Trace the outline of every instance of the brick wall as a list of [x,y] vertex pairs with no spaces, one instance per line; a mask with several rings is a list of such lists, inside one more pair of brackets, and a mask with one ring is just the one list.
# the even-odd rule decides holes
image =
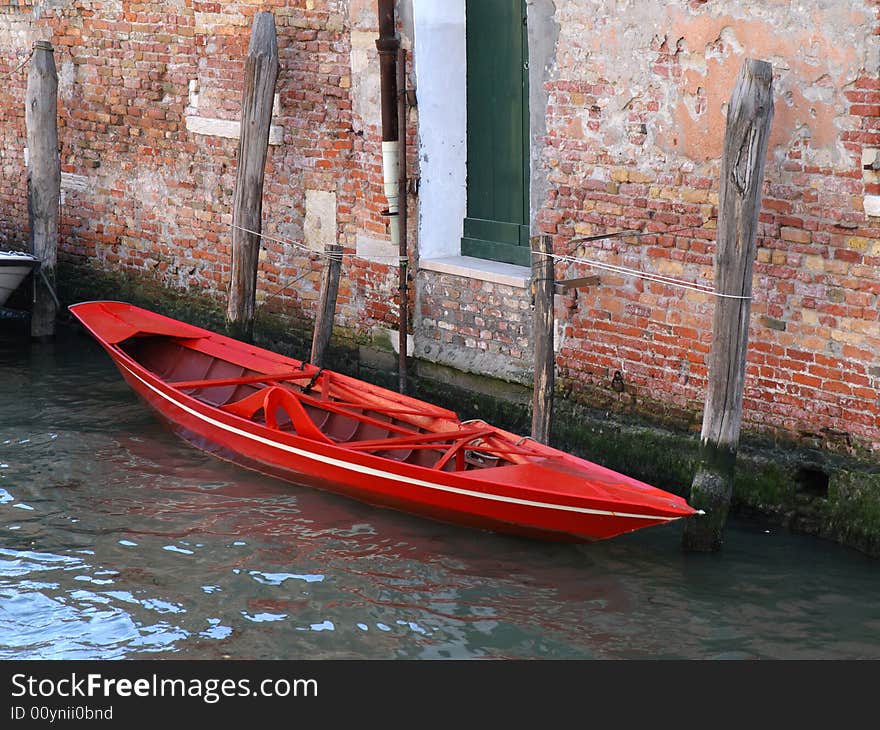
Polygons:
[[420,271],[418,278],[418,294],[416,342],[416,355],[426,360],[450,365],[470,372],[483,373],[519,382],[531,382],[531,342],[532,320],[530,291],[518,286],[430,271]]
[[[774,65],[775,112],[760,221],[744,410],[744,428],[766,434],[844,448],[880,448],[878,295],[880,291],[880,220],[864,213],[879,179],[862,165],[880,142],[877,3],[819,3],[808,17],[792,17],[789,6],[767,6],[758,18],[733,2],[633,4],[628,14],[606,2],[557,2],[561,32],[555,67],[549,80],[548,129],[542,164],[552,186],[540,216],[541,229],[553,235],[556,251],[694,281],[711,282],[724,106],[745,57],[768,58]],[[565,322],[558,362],[562,379],[577,390],[606,394],[611,402],[683,420],[697,429],[705,390],[713,305],[709,296],[602,272],[602,286],[579,294],[576,306],[561,306],[557,313]],[[657,234],[578,245],[573,237],[632,228]],[[608,387],[615,370],[623,372],[627,391],[619,398]]]
[[[724,107],[745,56],[773,62],[776,106],[759,232],[744,418],[746,430],[840,449],[880,449],[878,296],[880,292],[880,217],[880,176],[868,166],[880,144],[880,98],[877,3],[826,0],[800,18],[789,4],[769,3],[759,11],[728,0],[658,3],[556,0],[552,13],[559,34],[545,72],[547,135],[536,142],[532,175],[540,177],[537,228],[552,235],[556,251],[695,281],[711,282]],[[376,326],[397,327],[397,272],[383,217],[375,9],[372,0],[278,0],[258,2],[52,0],[35,9],[22,2],[0,9],[0,246],[26,244],[24,92],[25,70],[13,72],[37,38],[50,39],[56,47],[63,184],[61,260],[130,272],[173,288],[199,290],[223,302],[229,274],[231,213],[242,73],[253,12],[269,8],[276,16],[281,64],[265,184],[264,231],[269,237],[262,252],[257,303],[309,328],[319,287],[320,259],[306,250],[336,238],[348,252],[340,290],[338,323],[366,339]],[[707,295],[602,272],[600,286],[557,298],[560,387],[595,405],[650,413],[697,430],[705,391],[713,303]],[[526,382],[531,378],[529,289],[422,270],[414,277],[417,356]],[[653,234],[580,244],[573,237],[631,228]],[[418,174],[416,109],[409,131],[411,171]],[[588,266],[559,265],[558,278],[594,273]],[[409,237],[413,254],[418,217],[412,196]],[[617,369],[627,384],[623,395],[609,388]]]
[[[270,8],[276,18],[280,63],[264,191],[264,234],[277,240],[263,240],[257,306],[285,313],[308,328],[319,289],[321,258],[300,248],[309,244],[305,230],[309,192],[329,193],[329,216],[313,215],[353,254],[361,235],[387,242],[381,169],[378,98],[367,98],[355,110],[353,100],[352,36],[378,35],[377,20],[358,3],[341,0],[291,0],[272,2],[151,2],[55,0],[36,13],[27,8],[11,8],[0,15],[0,75],[13,70],[37,38],[52,40],[59,77],[59,131],[62,165],[62,261],[130,272],[178,289],[194,289],[224,301],[230,268],[231,221],[242,77],[253,13]],[[27,229],[24,113],[25,67],[0,87],[0,244],[25,246]],[[339,322],[357,331],[376,321],[397,321],[388,292],[397,269],[384,262],[348,258],[339,292]]]

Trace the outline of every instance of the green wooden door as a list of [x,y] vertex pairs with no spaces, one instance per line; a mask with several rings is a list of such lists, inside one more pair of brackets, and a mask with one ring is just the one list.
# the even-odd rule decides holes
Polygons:
[[462,254],[522,265],[530,266],[528,182],[529,178],[528,75],[526,9],[524,0],[466,0],[467,73],[467,214],[461,248]]

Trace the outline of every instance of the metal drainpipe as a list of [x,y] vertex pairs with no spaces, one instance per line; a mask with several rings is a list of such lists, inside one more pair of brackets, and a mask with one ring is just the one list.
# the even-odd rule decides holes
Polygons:
[[399,135],[398,196],[399,206],[398,222],[399,282],[399,296],[400,300],[399,317],[399,390],[402,394],[406,392],[407,370],[408,308],[408,262],[407,239],[407,155],[406,132],[407,125],[406,66],[406,50],[400,47],[397,68],[397,104]]
[[406,206],[405,159],[401,159],[401,147],[399,127],[402,118],[405,132],[405,107],[401,114],[398,96],[398,56],[400,44],[395,28],[394,0],[378,0],[379,37],[375,43],[379,53],[381,90],[383,177],[392,244],[398,247],[400,259],[400,323],[399,327],[400,343],[399,389],[402,394],[405,390],[406,379],[407,302],[406,281],[407,274],[406,243],[405,231],[401,235],[401,219],[405,226],[406,210],[400,215],[400,205]]
[[398,188],[397,183],[399,159],[399,145],[396,66],[399,40],[395,32],[394,0],[379,0],[378,5],[380,35],[375,44],[379,52],[381,92],[382,144],[384,191],[388,204],[387,214],[390,222],[392,243],[397,245],[399,241],[398,224]]

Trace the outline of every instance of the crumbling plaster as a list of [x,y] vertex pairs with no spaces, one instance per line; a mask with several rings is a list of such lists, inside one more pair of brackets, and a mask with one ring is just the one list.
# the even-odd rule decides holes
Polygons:
[[[767,60],[773,64],[776,111],[770,144],[770,157],[781,163],[788,147],[796,141],[805,142],[805,157],[816,166],[851,167],[854,157],[839,144],[839,132],[850,124],[844,92],[863,69],[878,68],[878,38],[874,33],[875,10],[867,0],[819,0],[809,3],[782,1],[740,3],[724,0],[684,3],[659,3],[636,0],[557,0],[558,40],[553,78],[582,80],[609,90],[597,100],[603,123],[590,129],[588,108],[567,126],[569,131],[601,146],[617,161],[664,164],[679,157],[699,165],[717,159],[721,152],[726,104],[744,58]],[[639,102],[657,102],[657,110],[646,127],[646,143],[635,148],[627,131],[631,111]]]

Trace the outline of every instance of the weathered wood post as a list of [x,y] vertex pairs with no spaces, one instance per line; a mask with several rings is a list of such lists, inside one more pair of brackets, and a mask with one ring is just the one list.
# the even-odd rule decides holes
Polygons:
[[766,62],[747,59],[740,72],[728,109],[721,172],[715,275],[715,290],[720,296],[716,300],[709,364],[709,381],[701,434],[701,463],[693,481],[690,498],[692,506],[706,511],[705,516],[685,521],[682,546],[687,550],[708,552],[720,549],[733,486],[734,468],[740,433],[752,286],[752,273],[765,158],[774,110],[772,91],[772,66]]
[[555,380],[555,361],[554,338],[555,323],[554,314],[555,271],[551,239],[550,235],[541,235],[532,239],[532,283],[534,298],[533,327],[534,349],[534,374],[531,435],[534,439],[545,444],[549,444],[553,407],[553,395]]
[[43,340],[54,337],[57,309],[53,291],[59,231],[60,185],[60,157],[58,145],[57,112],[57,93],[58,83],[52,43],[38,40],[34,45],[27,80],[25,119],[27,131],[28,156],[27,169],[27,200],[30,230],[30,247],[32,254],[40,260],[41,273],[37,275],[42,280],[35,283],[35,294],[31,318],[31,334],[34,339]]
[[310,359],[311,363],[320,367],[324,367],[324,356],[331,337],[338,293],[343,247],[338,244],[327,244],[324,250],[325,260],[322,275],[319,304],[316,315]]
[[248,339],[252,338],[255,309],[256,280],[259,260],[263,185],[275,86],[279,68],[278,51],[274,15],[270,12],[257,12],[254,17],[245,68],[240,127],[237,170],[233,204],[232,256],[231,278],[226,318],[228,328],[234,335]]

